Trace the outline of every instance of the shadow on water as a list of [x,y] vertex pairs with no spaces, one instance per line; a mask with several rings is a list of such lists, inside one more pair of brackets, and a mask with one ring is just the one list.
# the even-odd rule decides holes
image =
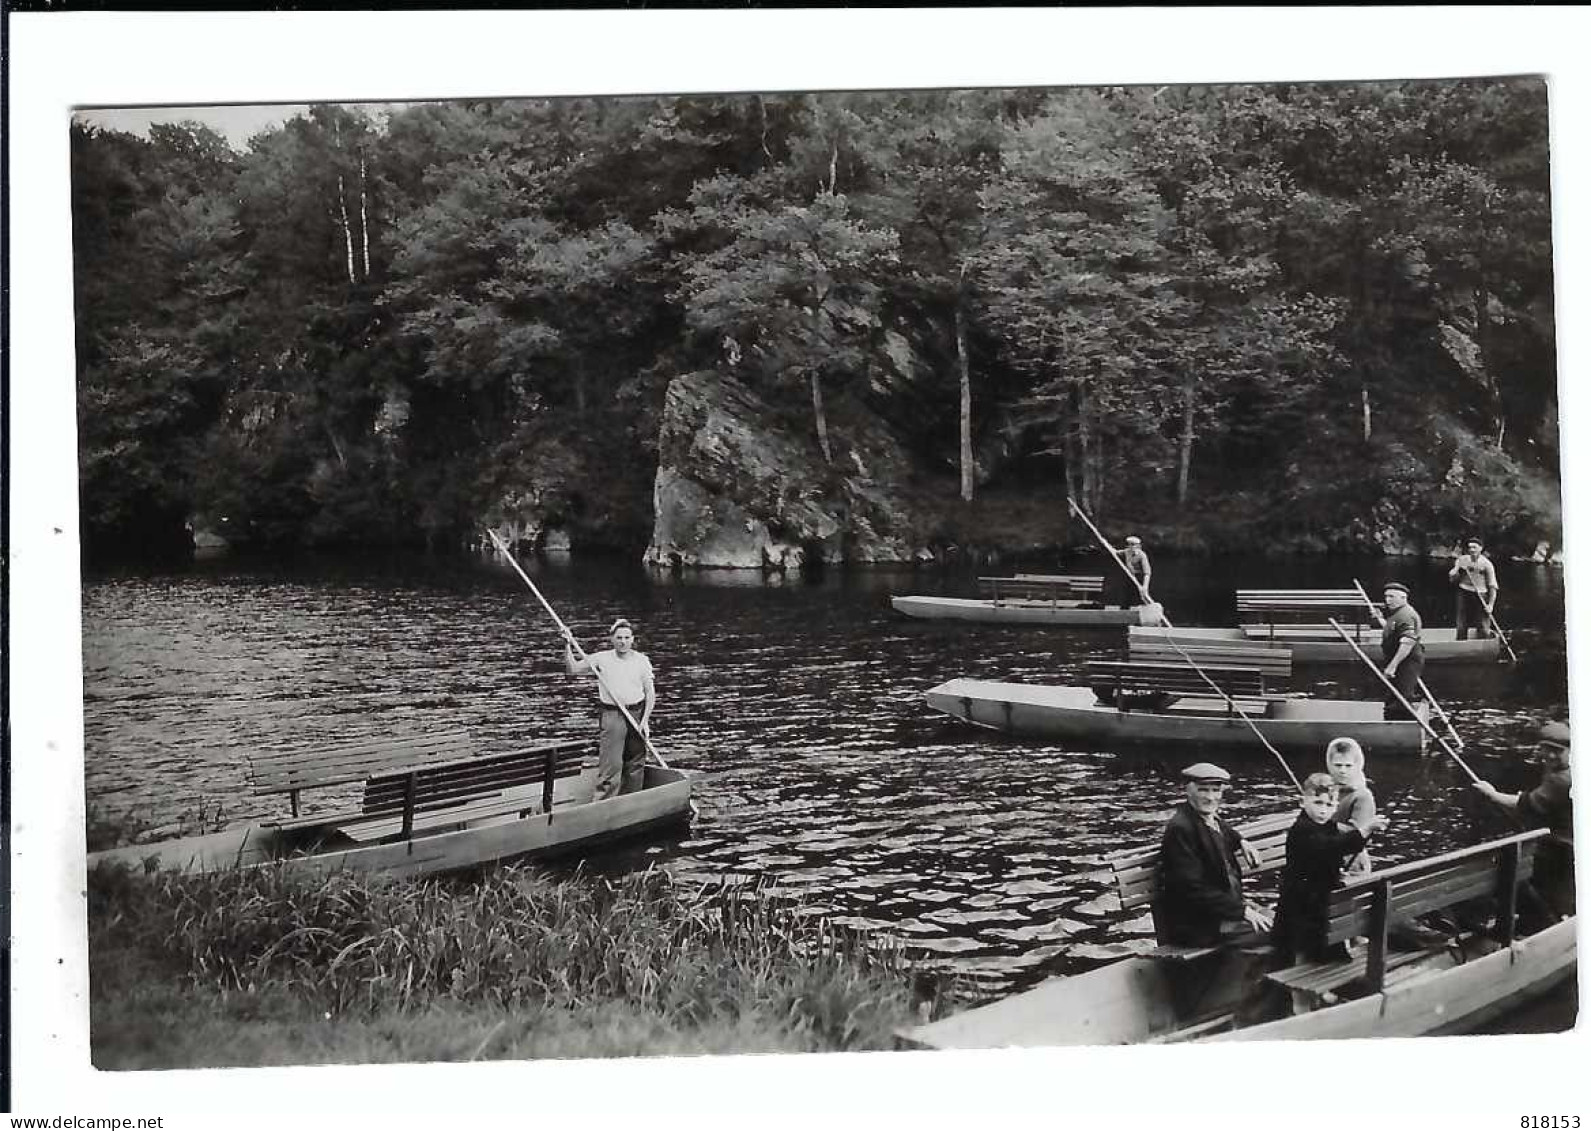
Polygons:
[[[630,617],[659,674],[655,738],[671,764],[697,773],[699,816],[687,833],[592,857],[588,873],[663,865],[687,881],[763,876],[783,895],[865,931],[886,932],[992,993],[1092,965],[1150,934],[1147,916],[1121,913],[1098,866],[1105,853],[1156,840],[1190,755],[1026,745],[931,713],[922,692],[953,676],[1036,682],[1075,682],[1087,660],[1123,656],[1122,632],[967,625],[953,629],[896,617],[890,594],[972,595],[977,574],[926,569],[826,570],[820,576],[771,578],[754,571],[667,574],[616,558],[527,560],[524,566],[576,635],[594,649],[615,616]],[[136,812],[158,827],[205,805],[237,821],[275,811],[279,799],[254,799],[244,773],[244,751],[303,741],[335,742],[464,726],[485,746],[592,735],[592,689],[563,674],[557,630],[508,565],[490,558],[300,555],[287,559],[218,559],[175,573],[102,575],[83,587],[87,799],[102,814]],[[1426,669],[1466,744],[1465,759],[1505,790],[1531,785],[1535,771],[1521,757],[1542,714],[1563,712],[1566,700],[1561,572],[1502,563],[1506,614],[1521,664]],[[1437,564],[1255,559],[1156,561],[1156,591],[1177,624],[1231,624],[1234,586],[1375,584],[1397,575],[1427,595],[1426,623],[1451,624],[1445,571]],[[1375,850],[1391,860],[1500,834],[1507,827],[1448,758],[1378,758],[1372,783],[1395,824]],[[1292,806],[1287,778],[1265,751],[1200,751],[1235,773],[1229,809],[1239,819]],[[1338,665],[1300,670],[1294,688],[1332,695],[1374,694],[1373,676]],[[1087,571],[1087,563],[1034,562],[1029,569]],[[1289,752],[1295,774],[1319,768]]]

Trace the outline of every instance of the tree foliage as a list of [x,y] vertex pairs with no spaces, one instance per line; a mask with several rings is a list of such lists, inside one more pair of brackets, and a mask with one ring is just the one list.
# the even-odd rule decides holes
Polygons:
[[156,125],[147,139],[75,125],[71,142],[84,525],[93,547],[170,535],[191,519],[227,519],[229,529],[287,542],[399,542],[453,537],[502,507],[526,505],[591,544],[644,544],[658,420],[669,378],[700,367],[730,370],[778,407],[820,461],[843,464],[827,419],[838,398],[860,399],[897,424],[921,467],[945,469],[945,499],[1050,480],[1102,514],[1131,511],[1205,541],[1385,546],[1472,529],[1523,540],[1555,536],[1556,419],[1545,91],[1536,80],[541,100],[409,105],[378,120],[353,107],[318,105],[234,150],[200,125]]

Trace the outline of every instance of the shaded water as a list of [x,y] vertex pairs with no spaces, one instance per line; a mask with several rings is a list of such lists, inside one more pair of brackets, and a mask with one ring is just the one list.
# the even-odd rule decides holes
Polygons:
[[[1091,966],[1149,932],[1147,917],[1120,913],[1096,864],[1102,853],[1154,840],[1177,794],[1175,771],[1195,756],[1024,745],[930,712],[921,693],[952,676],[1074,683],[1083,661],[1122,655],[1124,631],[940,625],[897,618],[888,605],[891,593],[974,594],[972,574],[876,570],[780,584],[740,572],[671,579],[622,562],[583,560],[526,564],[561,615],[592,650],[615,615],[632,618],[660,680],[654,739],[671,764],[697,773],[698,820],[683,838],[610,854],[593,865],[616,869],[660,861],[684,878],[767,875],[787,894],[854,926],[889,933],[990,993]],[[313,738],[336,741],[465,726],[488,748],[593,732],[592,688],[563,674],[559,641],[546,615],[506,564],[488,561],[302,557],[283,561],[202,563],[181,574],[103,576],[84,583],[86,781],[89,805],[104,817],[132,813],[159,826],[220,806],[232,821],[283,810],[286,799],[251,797],[243,752]],[[1502,562],[1500,615],[1523,662],[1517,665],[1428,666],[1427,679],[1466,741],[1469,764],[1506,790],[1533,782],[1535,772],[1523,760],[1541,716],[1566,710],[1562,571]],[[1452,624],[1451,594],[1440,564],[1411,561],[1157,559],[1156,593],[1177,625],[1232,623],[1234,587],[1376,585],[1392,576],[1410,583],[1428,625]],[[1371,766],[1374,789],[1395,823],[1376,851],[1390,860],[1503,834],[1511,826],[1471,792],[1461,771],[1444,758],[1403,758]],[[1236,774],[1227,814],[1241,818],[1292,805],[1286,778],[1269,754],[1208,751]],[[1304,669],[1294,687],[1332,695],[1373,694],[1373,677],[1346,667]],[[1299,776],[1318,767],[1292,755]]]

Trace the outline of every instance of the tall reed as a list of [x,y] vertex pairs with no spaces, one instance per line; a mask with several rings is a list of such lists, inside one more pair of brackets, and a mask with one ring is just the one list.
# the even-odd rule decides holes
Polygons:
[[557,880],[520,867],[503,867],[466,882],[437,879],[417,881],[339,873],[315,879],[270,867],[191,876],[177,873],[134,876],[122,869],[96,868],[89,877],[90,958],[135,950],[158,957],[167,971],[192,986],[230,994],[287,993],[308,997],[329,1013],[419,1007],[443,999],[501,1007],[526,1003],[574,1009],[615,1000],[686,1026],[758,1014],[808,1035],[816,1048],[885,1047],[892,1029],[912,1016],[910,965],[897,943],[875,942],[771,895],[765,882],[686,888],[660,869],[613,879],[580,876]]

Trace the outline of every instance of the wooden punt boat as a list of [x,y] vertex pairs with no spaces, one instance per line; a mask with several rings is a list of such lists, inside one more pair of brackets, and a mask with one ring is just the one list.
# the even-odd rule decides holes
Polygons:
[[1162,624],[1163,608],[1159,603],[1125,609],[1102,606],[1103,576],[1020,574],[1010,577],[980,577],[978,581],[987,598],[965,598],[926,596],[892,597],[891,606],[901,614],[918,619],[1068,627],[1113,627]]
[[137,869],[205,872],[280,864],[292,870],[324,871],[349,870],[411,876],[461,870],[508,859],[541,859],[585,851],[690,821],[691,781],[681,770],[647,765],[642,789],[603,800],[592,800],[595,770],[582,764],[586,741],[555,743],[507,754],[458,756],[458,735],[438,739],[391,743],[372,756],[373,744],[334,751],[312,771],[298,765],[286,776],[261,767],[266,760],[256,758],[255,775],[261,793],[364,781],[363,801],[358,810],[260,821],[200,835],[97,852],[88,856],[88,864],[125,864]]
[[[1016,737],[1105,746],[1152,744],[1159,746],[1204,745],[1263,749],[1255,728],[1275,747],[1320,751],[1333,737],[1354,737],[1368,753],[1422,753],[1426,742],[1425,728],[1411,719],[1388,720],[1379,700],[1331,700],[1294,697],[1241,695],[1219,668],[1204,668],[1235,696],[1252,726],[1208,687],[1200,691],[1188,681],[1172,701],[1128,708],[1101,701],[1095,686],[1037,685],[955,678],[924,693],[930,708]],[[1424,719],[1428,708],[1423,702],[1416,707]]]
[[[1576,974],[1575,917],[1565,918],[1528,937],[1512,937],[1513,890],[1529,873],[1528,844],[1546,830],[1536,831],[1384,870],[1345,884],[1334,893],[1328,940],[1337,942],[1366,932],[1370,945],[1350,960],[1293,967],[1267,976],[1293,992],[1291,1008],[1246,1011],[1240,1007],[1245,975],[1255,956],[1238,950],[1182,952],[1168,946],[1146,955],[1123,958],[1081,975],[1053,978],[1028,991],[896,1034],[904,1047],[945,1049],[1418,1036],[1468,1032],[1546,996],[1569,991]],[[1399,913],[1449,908],[1489,891],[1497,901],[1500,940],[1471,934],[1447,945],[1406,954],[1388,954],[1386,929]],[[1180,1017],[1174,1004],[1173,979],[1187,976],[1189,958],[1207,961],[1198,1009]]]
[[[1326,625],[1324,635],[1313,625],[1248,625],[1239,627],[1178,627],[1174,629],[1129,626],[1129,648],[1142,643],[1164,643],[1171,640],[1183,646],[1257,646],[1290,650],[1293,660],[1299,663],[1361,664],[1352,647]],[[1456,640],[1456,629],[1424,627],[1421,636],[1427,663],[1488,663],[1497,661],[1501,652],[1498,638]],[[1380,660],[1380,630],[1347,625],[1343,626],[1372,660]]]

